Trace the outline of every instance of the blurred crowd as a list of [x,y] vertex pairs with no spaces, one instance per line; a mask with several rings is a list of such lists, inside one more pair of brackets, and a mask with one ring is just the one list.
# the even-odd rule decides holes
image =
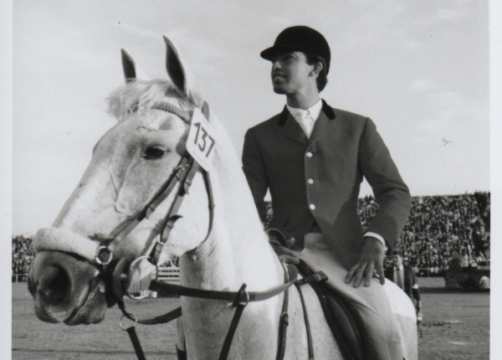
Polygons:
[[[432,276],[443,275],[448,268],[463,268],[476,267],[481,264],[485,264],[489,257],[490,231],[490,193],[479,193],[448,196],[435,196],[413,197],[411,210],[409,219],[402,232],[400,246],[395,252],[408,259],[411,265],[417,269],[419,276]],[[359,213],[363,226],[374,216],[378,206],[373,197],[368,196],[359,200]]]
[[[443,275],[448,268],[461,268],[476,267],[489,260],[490,233],[490,193],[486,192],[476,192],[478,193],[447,196],[427,196],[413,197],[410,216],[401,236],[400,248],[394,249],[415,268],[419,276],[432,276]],[[33,256],[30,237],[19,235],[12,238],[12,281],[23,281],[28,273]],[[363,227],[375,215],[378,205],[373,197],[368,196],[359,199],[358,210]]]
[[31,238],[21,235],[17,235],[12,240],[12,281],[25,281],[31,265],[32,260],[34,256],[33,251],[31,245]]

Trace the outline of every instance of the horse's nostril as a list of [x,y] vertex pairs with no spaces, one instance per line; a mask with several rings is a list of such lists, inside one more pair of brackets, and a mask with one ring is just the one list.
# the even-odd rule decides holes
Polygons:
[[70,291],[70,281],[68,276],[64,270],[55,266],[50,266],[45,269],[43,274],[38,283],[38,293],[41,297],[41,300],[48,305],[61,305],[67,298]]

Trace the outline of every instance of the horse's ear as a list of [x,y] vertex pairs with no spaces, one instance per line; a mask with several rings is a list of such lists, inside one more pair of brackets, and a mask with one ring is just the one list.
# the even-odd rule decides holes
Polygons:
[[165,36],[163,36],[164,41],[166,45],[166,66],[167,72],[172,81],[183,94],[188,94],[186,77],[184,68],[181,62],[180,58],[176,49],[171,41]]
[[209,103],[208,105],[207,101],[204,101],[201,108],[201,111],[207,120],[211,119],[210,118],[210,112]]
[[133,60],[131,56],[123,49],[121,49],[121,52],[122,64],[125,80],[126,82],[130,82],[135,80],[136,78],[136,74],[135,65]]

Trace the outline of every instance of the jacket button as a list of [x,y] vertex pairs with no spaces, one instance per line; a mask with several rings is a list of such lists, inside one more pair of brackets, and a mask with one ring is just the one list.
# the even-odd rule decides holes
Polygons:
[[311,178],[310,177],[307,181],[307,183],[311,185],[314,184],[314,180]]
[[309,151],[307,152],[306,153],[306,157],[308,158],[312,158],[313,157],[313,153]]
[[316,208],[317,207],[313,204],[310,204],[309,207],[310,210],[315,210]]

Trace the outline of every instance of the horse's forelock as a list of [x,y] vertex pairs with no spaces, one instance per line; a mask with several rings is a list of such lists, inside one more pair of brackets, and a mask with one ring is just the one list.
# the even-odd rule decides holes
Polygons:
[[169,103],[171,106],[179,108],[183,112],[190,112],[194,107],[198,107],[200,102],[202,102],[201,98],[195,93],[191,93],[187,96],[182,94],[172,83],[166,80],[157,80],[145,81],[137,80],[126,84],[113,91],[108,98],[108,112],[120,121],[126,118],[129,113],[145,110],[150,108],[157,103]]

